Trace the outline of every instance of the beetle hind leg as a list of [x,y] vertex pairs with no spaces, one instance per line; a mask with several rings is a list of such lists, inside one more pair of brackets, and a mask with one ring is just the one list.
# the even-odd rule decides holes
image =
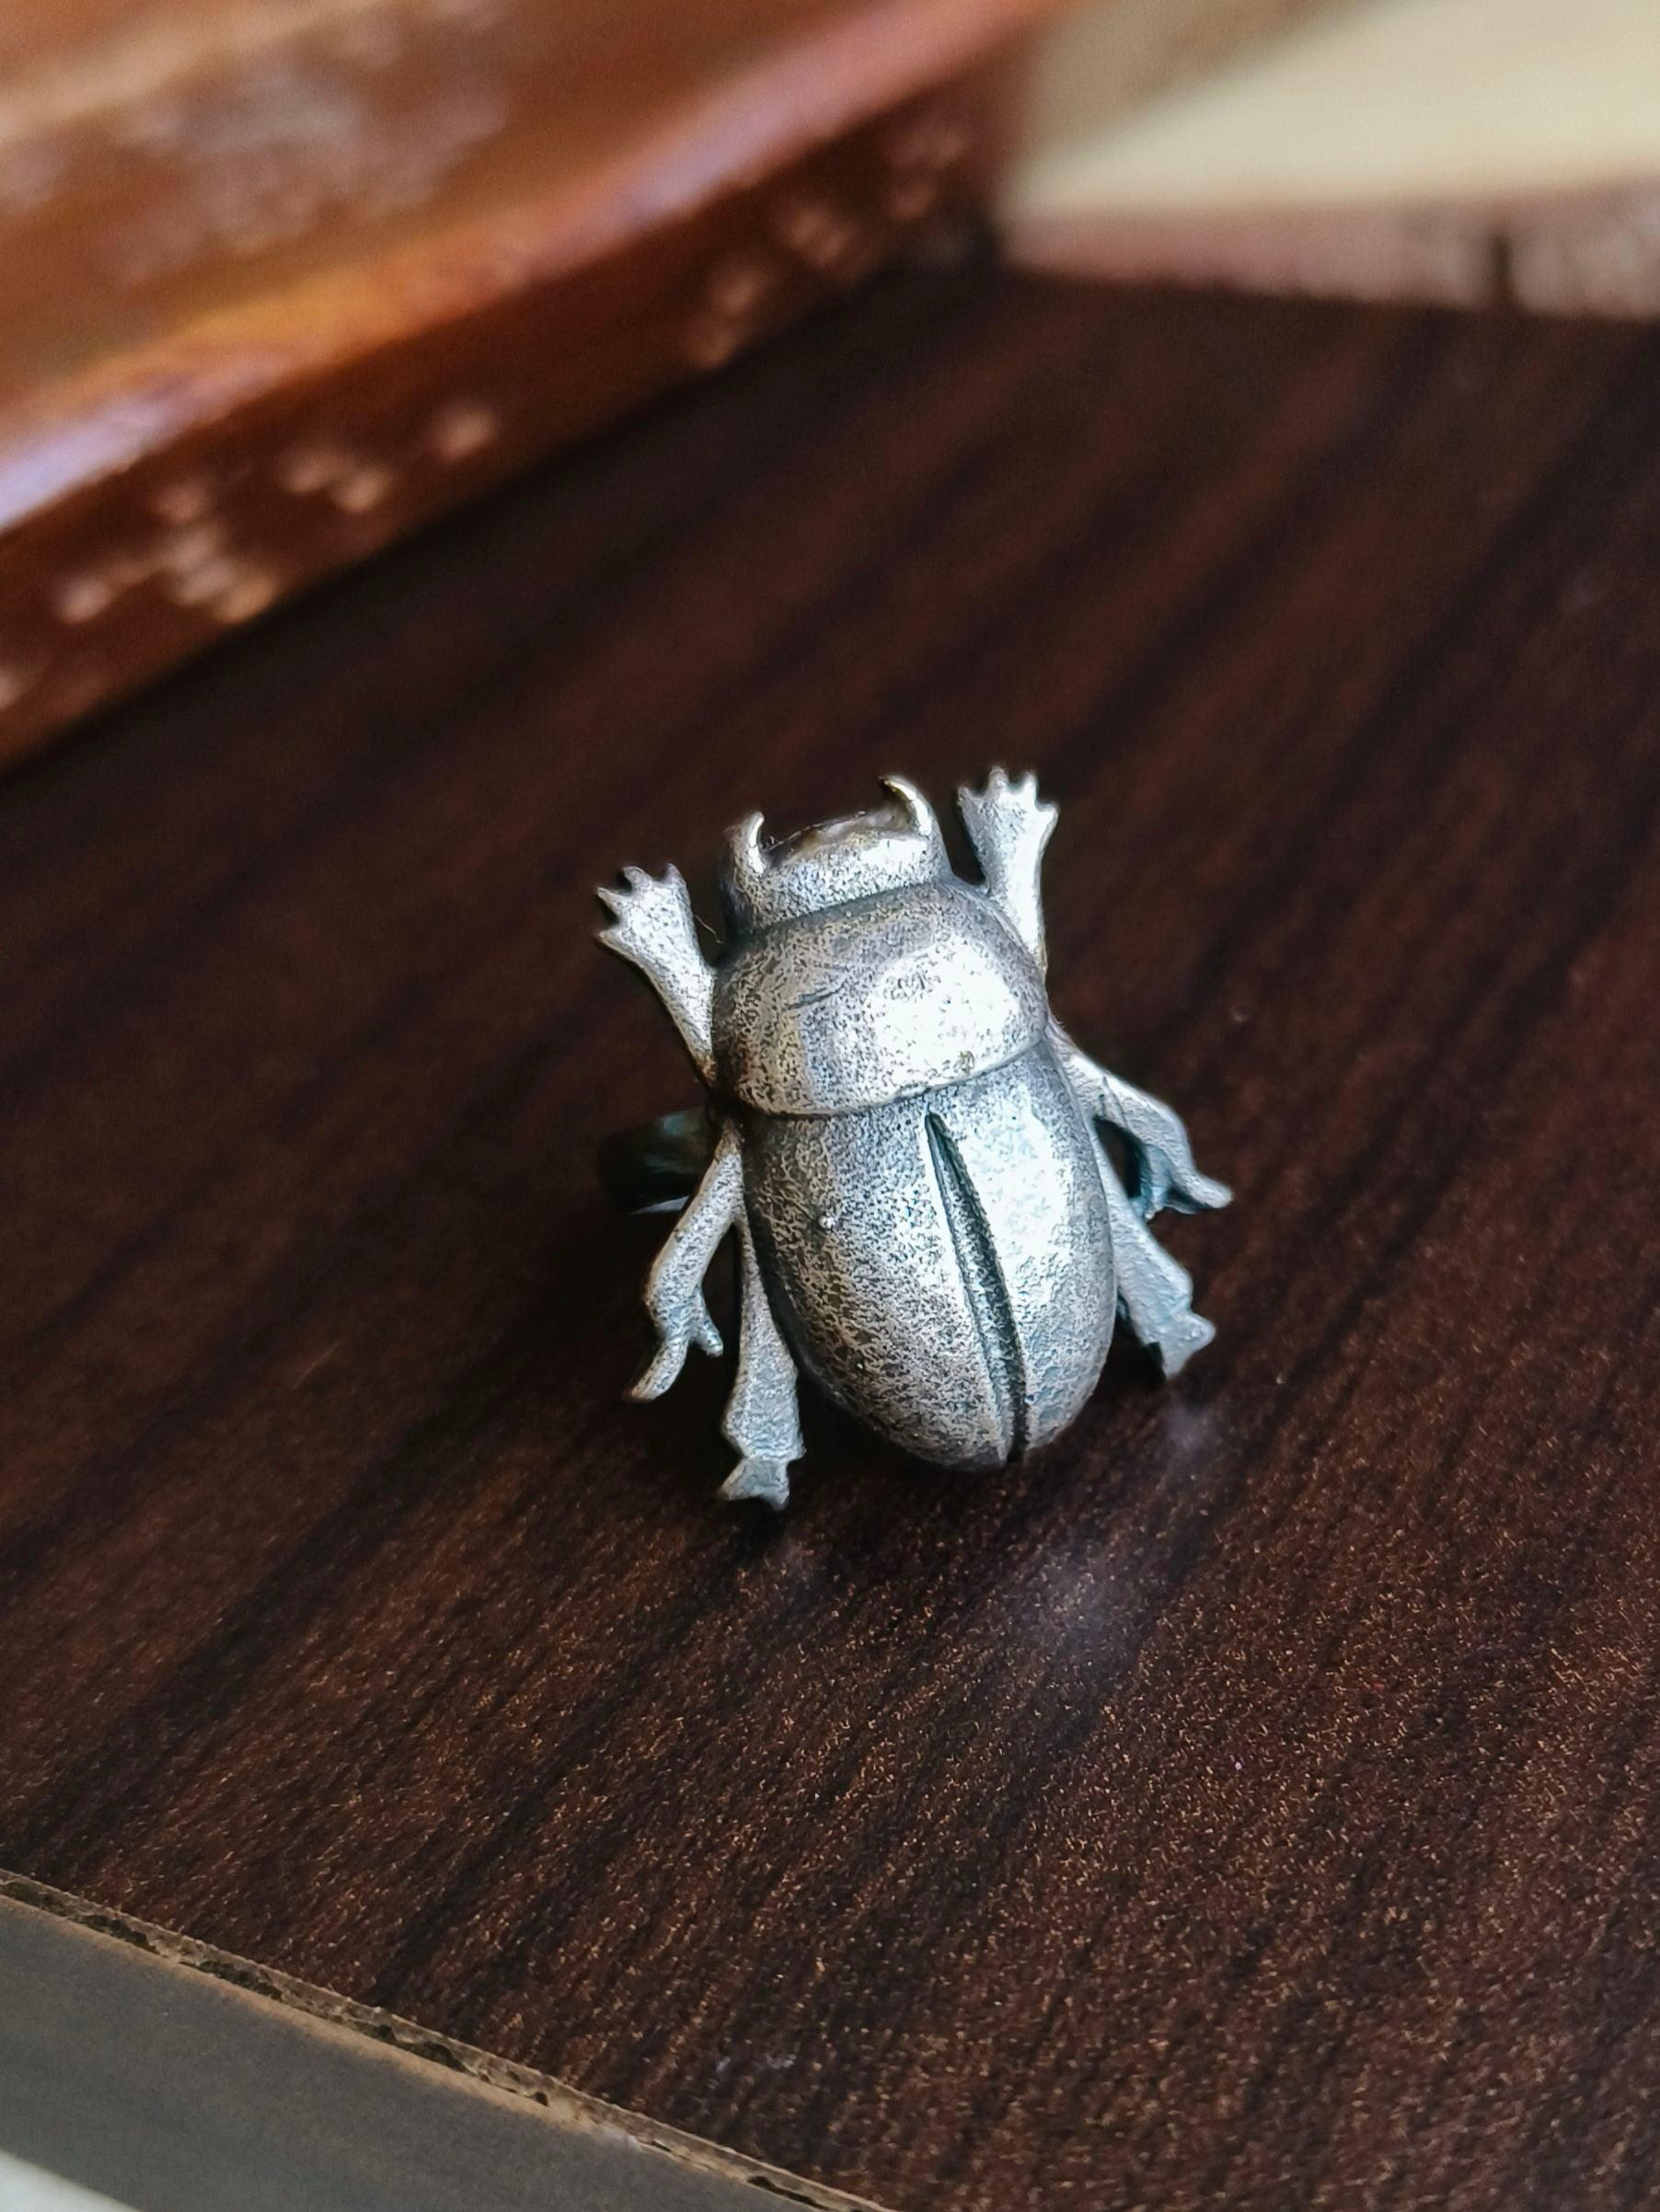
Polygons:
[[1197,1169],[1182,1120],[1169,1106],[1114,1075],[1085,1054],[1057,1024],[1051,1023],[1050,1045],[1081,1107],[1091,1120],[1116,1128],[1128,1146],[1135,1171],[1134,1204],[1143,1219],[1150,1219],[1167,1206],[1180,1212],[1195,1213],[1224,1208],[1232,1199],[1228,1187]]
[[1174,1377],[1193,1354],[1212,1342],[1215,1326],[1193,1309],[1193,1278],[1155,1238],[1121,1184],[1098,1135],[1093,1133],[1108,1208],[1120,1313],[1138,1341],[1155,1356],[1165,1377]]
[[737,1372],[722,1430],[740,1456],[738,1464],[722,1486],[720,1495],[731,1502],[753,1497],[780,1510],[790,1499],[790,1466],[801,1456],[795,1366],[773,1312],[758,1262],[747,1215],[738,1216],[742,1307]]
[[[1120,1312],[1139,1342],[1152,1353],[1169,1377],[1215,1338],[1214,1325],[1192,1309],[1193,1282],[1186,1271],[1156,1241],[1147,1222],[1165,1204],[1185,1212],[1210,1210],[1228,1203],[1228,1188],[1197,1170],[1182,1123],[1170,1109],[1092,1062],[1056,1027],[1052,1032],[1052,1046],[1091,1131],[1108,1208]],[[1114,1126],[1125,1139],[1135,1175],[1134,1195],[1126,1190],[1100,1136],[1098,1123]]]

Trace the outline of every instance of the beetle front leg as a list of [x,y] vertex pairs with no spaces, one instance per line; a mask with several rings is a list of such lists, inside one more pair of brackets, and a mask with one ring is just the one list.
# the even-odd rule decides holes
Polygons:
[[648,1277],[645,1301],[660,1338],[657,1352],[629,1394],[638,1400],[653,1400],[667,1390],[680,1373],[691,1343],[716,1356],[722,1351],[721,1337],[708,1309],[702,1288],[703,1278],[724,1236],[743,1216],[743,1170],[736,1132],[729,1124],[723,1131],[699,1186],[659,1252]]
[[686,886],[678,870],[671,866],[660,880],[635,867],[623,870],[628,888],[602,888],[597,894],[615,918],[612,925],[599,933],[599,942],[641,970],[659,995],[706,1085],[714,1081],[711,1023],[714,974],[699,945]]
[[1031,774],[1012,783],[1002,767],[992,768],[983,791],[960,787],[957,796],[959,812],[984,876],[986,890],[1042,969],[1046,963],[1040,881],[1042,857],[1056,818],[1056,808],[1038,798],[1035,778]]
[[1124,1191],[1098,1136],[1092,1129],[1109,1214],[1119,1309],[1138,1342],[1155,1355],[1166,1377],[1176,1375],[1193,1354],[1213,1342],[1215,1326],[1192,1309],[1193,1282],[1189,1274],[1157,1241]]
[[759,1499],[778,1511],[790,1499],[790,1465],[801,1456],[795,1366],[774,1316],[757,1259],[748,1216],[739,1214],[742,1312],[737,1373],[723,1424],[724,1434],[740,1455],[739,1464],[722,1486],[720,1495],[727,1500]]

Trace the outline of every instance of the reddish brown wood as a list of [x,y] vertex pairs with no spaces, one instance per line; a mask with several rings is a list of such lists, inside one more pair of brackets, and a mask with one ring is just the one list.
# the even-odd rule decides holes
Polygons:
[[294,592],[675,380],[714,368],[823,297],[857,283],[906,239],[960,220],[977,197],[992,108],[984,66],[1053,0],[274,0],[136,17],[100,1],[68,12],[25,10],[0,108],[0,755],[16,752]]
[[[759,2157],[905,2208],[1608,2212],[1653,2201],[1656,2143],[1660,1540],[1653,1494],[1660,756],[1654,338],[1604,328],[1086,292],[976,274],[895,285],[293,610],[14,778],[0,795],[0,1863],[372,2002]],[[926,1473],[814,1408],[799,1503],[780,1525],[719,1508],[720,1377],[705,1364],[657,1408],[623,1405],[654,1226],[608,1219],[590,1175],[598,1134],[684,1094],[667,1027],[590,944],[591,886],[621,861],[708,863],[723,824],[753,804],[781,824],[849,805],[894,766],[939,791],[993,758],[1036,766],[1064,809],[1051,856],[1053,982],[1069,1026],[1183,1110],[1236,1208],[1175,1232],[1221,1339],[1170,1391],[1125,1356],[1065,1444],[992,1480]]]

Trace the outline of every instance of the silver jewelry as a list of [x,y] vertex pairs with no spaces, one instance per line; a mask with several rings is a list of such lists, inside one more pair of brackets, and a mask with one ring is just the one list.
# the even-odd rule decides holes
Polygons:
[[[667,1008],[707,1090],[707,1111],[670,1117],[610,1150],[610,1181],[644,1204],[673,1205],[699,1180],[651,1272],[645,1295],[659,1346],[632,1395],[649,1400],[668,1389],[691,1346],[721,1351],[701,1285],[718,1246],[736,1233],[742,1318],[735,1382],[723,1427],[740,1459],[720,1494],[783,1506],[801,1445],[795,1392],[798,1362],[836,1401],[907,1452],[952,1468],[992,1468],[1059,1434],[1096,1388],[1117,1314],[1172,1376],[1215,1332],[1191,1308],[1191,1280],[1146,1226],[1163,1205],[1190,1213],[1226,1205],[1229,1191],[1196,1169],[1182,1123],[1170,1109],[1087,1058],[1048,1008],[1039,869],[1056,810],[996,768],[982,790],[960,789],[957,805],[985,881],[972,886],[954,874],[928,801],[903,778],[886,778],[887,803],[764,847],[758,813],[730,832],[721,880],[731,934],[718,962],[704,958],[683,878],[627,870],[625,887],[599,893],[615,918],[599,941],[642,970]],[[1122,1181],[1098,1133],[1103,1123],[1122,1137],[1129,1172]]]

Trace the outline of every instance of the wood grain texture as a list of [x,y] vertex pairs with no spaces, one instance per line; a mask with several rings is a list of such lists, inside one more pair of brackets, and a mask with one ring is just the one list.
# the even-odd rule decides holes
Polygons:
[[29,2167],[94,2189],[119,2212],[871,2212],[870,2205],[572,2092],[565,2084],[171,1934],[8,1877],[0,1881],[0,2202],[7,2212],[47,2212],[13,2199],[6,2153],[22,2154]]
[[[1654,339],[1602,328],[1074,290],[976,272],[893,286],[233,643],[0,791],[0,1863],[373,2003],[778,2165],[916,2212],[1332,2207],[1608,2212],[1654,2202],[1660,2061],[1660,1531],[1654,1510],[1659,755]],[[590,1166],[600,1132],[685,1095],[667,1025],[591,943],[591,886],[621,862],[707,864],[724,824],[752,805],[781,826],[853,804],[892,766],[942,791],[994,757],[1037,767],[1063,810],[1048,871],[1056,1008],[1089,1048],[1180,1105],[1235,1209],[1173,1232],[1221,1338],[1172,1390],[1124,1357],[1067,1440],[993,1480],[918,1470],[813,1405],[798,1503],[781,1523],[718,1507],[720,1374],[705,1364],[654,1409],[618,1401],[644,1338],[638,1288],[662,1226],[607,1218]]]

